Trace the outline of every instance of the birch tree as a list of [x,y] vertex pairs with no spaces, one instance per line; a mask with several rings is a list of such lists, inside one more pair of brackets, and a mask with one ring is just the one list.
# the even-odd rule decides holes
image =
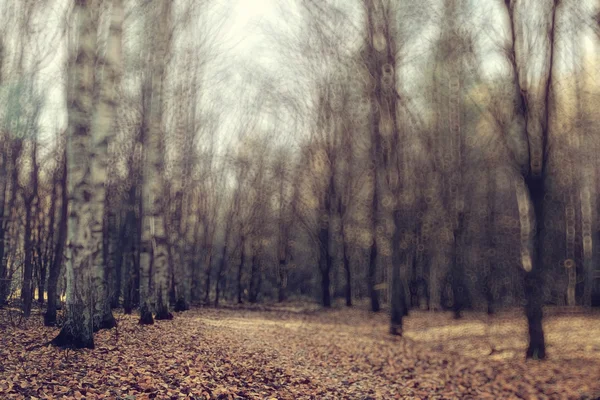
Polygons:
[[90,143],[92,138],[91,123],[93,100],[95,25],[92,20],[92,2],[88,0],[77,0],[74,5],[74,16],[79,37],[69,68],[69,74],[72,80],[69,87],[68,96],[70,106],[68,111],[69,125],[67,140],[67,156],[69,207],[66,271],[67,285],[66,320],[59,334],[51,341],[54,345],[67,347],[94,348],[93,331],[93,310],[90,302],[91,284],[94,274],[94,251],[99,251],[91,246],[93,236],[102,230],[101,221],[94,221],[91,164],[93,154],[90,148]]
[[[165,154],[163,124],[163,98],[166,62],[169,56],[170,34],[170,24],[172,8],[171,2],[157,1],[151,3],[153,9],[149,11],[146,22],[146,30],[153,33],[152,41],[147,40],[146,49],[150,58],[148,71],[143,84],[145,107],[143,127],[144,131],[143,143],[144,151],[142,198],[142,249],[140,259],[142,274],[140,292],[140,324],[153,323],[150,305],[150,295],[155,297],[155,310],[157,319],[171,319],[172,315],[168,311],[169,278],[168,273],[168,254],[163,205],[160,195],[163,191],[163,174]],[[150,293],[149,283],[153,274],[155,278],[154,293]],[[154,50],[149,49],[151,45],[155,46]]]
[[116,323],[111,310],[109,290],[109,272],[107,265],[111,262],[103,249],[106,244],[104,240],[104,230],[107,223],[105,219],[106,191],[106,186],[108,179],[109,147],[114,141],[116,124],[116,109],[118,102],[118,89],[120,82],[122,63],[121,37],[124,14],[122,0],[112,0],[112,11],[109,30],[109,36],[104,54],[100,53],[97,67],[101,74],[98,103],[95,111],[93,123],[91,174],[93,204],[94,222],[100,225],[101,229],[92,231],[92,240],[94,244],[94,267],[96,271],[96,291],[98,298],[96,304],[94,328],[103,329],[111,329]]

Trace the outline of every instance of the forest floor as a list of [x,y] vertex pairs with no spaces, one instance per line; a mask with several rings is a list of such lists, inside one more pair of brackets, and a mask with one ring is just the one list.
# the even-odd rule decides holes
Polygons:
[[321,310],[316,307],[286,305],[281,307],[198,309],[178,314],[170,321],[157,321],[153,326],[138,326],[136,316],[117,315],[119,328],[95,334],[96,349],[90,350],[65,350],[47,346],[30,349],[51,339],[57,334],[57,329],[43,327],[39,314],[19,324],[7,324],[7,309],[0,317],[0,399],[150,399],[403,399],[591,399],[600,398],[600,314],[549,315],[545,323],[548,357],[545,362],[525,361],[526,329],[525,319],[516,312],[502,312],[490,318],[483,314],[467,313],[462,320],[455,321],[446,313],[413,312],[405,321],[405,337],[388,336],[386,313],[375,314],[356,308]]

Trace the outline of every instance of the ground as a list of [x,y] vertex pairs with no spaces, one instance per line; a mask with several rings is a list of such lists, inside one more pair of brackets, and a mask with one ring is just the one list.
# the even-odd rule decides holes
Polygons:
[[58,330],[43,327],[38,316],[20,323],[8,320],[5,309],[0,324],[0,399],[81,399],[178,399],[182,398],[205,399],[490,399],[600,399],[600,316],[596,314],[575,314],[553,313],[545,321],[548,346],[548,361],[525,361],[526,327],[524,319],[516,311],[501,313],[491,318],[481,314],[467,314],[463,320],[454,321],[450,314],[417,312],[406,319],[404,338],[387,335],[387,319],[384,313],[376,315],[360,309],[320,310],[316,307],[289,305],[285,307],[261,307],[257,310],[235,308],[221,309],[198,309],[176,314],[172,321],[157,321],[153,326],[138,326],[136,316],[117,315],[119,328],[95,334],[95,350],[64,350],[49,346],[33,347],[52,339]]

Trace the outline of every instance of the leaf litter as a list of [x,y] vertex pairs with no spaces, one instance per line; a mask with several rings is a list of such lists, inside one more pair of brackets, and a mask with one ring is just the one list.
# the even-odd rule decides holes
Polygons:
[[443,313],[414,312],[406,320],[404,338],[387,335],[387,317],[382,313],[377,315],[358,309],[319,310],[315,309],[215,309],[205,308],[178,314],[170,321],[158,321],[152,326],[139,326],[137,316],[119,315],[119,328],[95,334],[96,349],[90,350],[65,350],[49,346],[33,347],[49,340],[57,334],[57,329],[44,327],[35,316],[19,326],[0,327],[0,399],[375,399],[600,399],[600,318],[596,315],[558,315],[547,318],[545,324],[548,346],[548,360],[541,362],[523,360],[526,343],[526,325],[518,313],[502,313],[491,318],[473,313],[458,321]]

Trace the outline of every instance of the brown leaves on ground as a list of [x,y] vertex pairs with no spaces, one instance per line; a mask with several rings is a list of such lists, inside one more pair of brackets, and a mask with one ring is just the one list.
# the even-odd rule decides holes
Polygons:
[[549,360],[541,362],[523,360],[526,337],[525,321],[516,314],[501,314],[490,319],[474,313],[459,321],[452,320],[448,314],[416,312],[406,320],[405,338],[390,337],[387,333],[386,317],[359,310],[343,310],[300,312],[290,308],[273,311],[225,310],[204,309],[178,314],[173,321],[159,321],[153,326],[138,326],[136,316],[121,316],[119,329],[97,333],[95,350],[63,350],[52,347],[41,347],[26,352],[31,345],[44,343],[56,335],[57,330],[43,327],[36,317],[17,328],[4,326],[0,332],[0,398],[55,399],[373,399],[415,398],[428,399],[560,399],[597,398],[600,394],[600,317],[591,315],[551,316],[546,322]]

